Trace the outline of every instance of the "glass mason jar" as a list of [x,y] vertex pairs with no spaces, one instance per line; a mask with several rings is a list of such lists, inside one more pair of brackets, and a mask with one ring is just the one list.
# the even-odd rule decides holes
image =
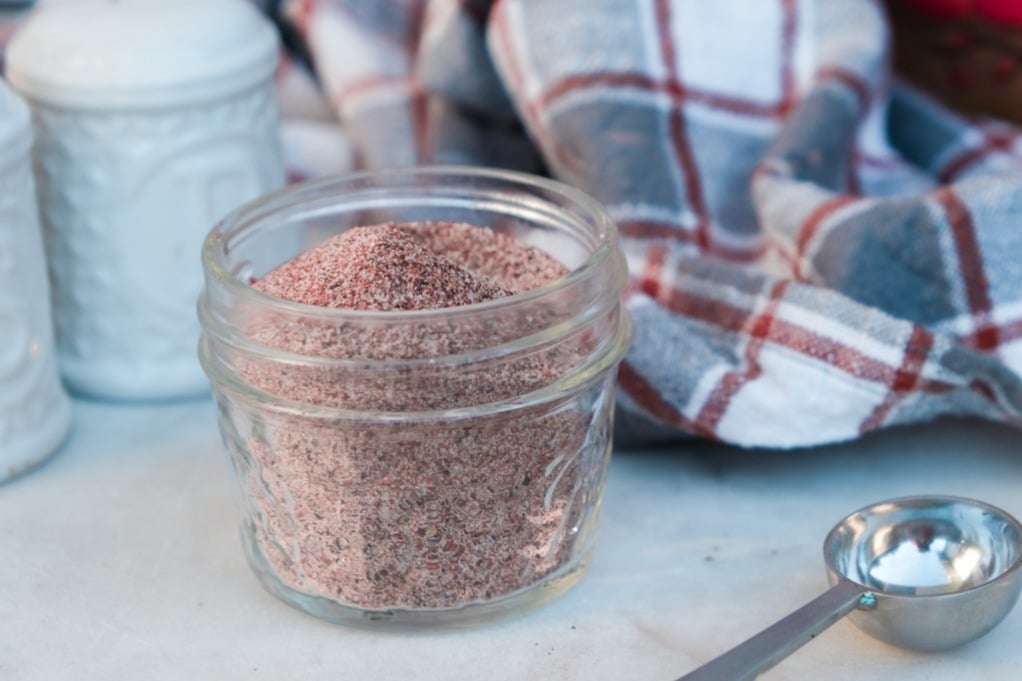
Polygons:
[[[615,373],[630,338],[630,324],[620,301],[627,273],[613,222],[597,202],[569,186],[523,174],[468,168],[422,168],[351,175],[296,185],[239,208],[211,230],[202,253],[207,285],[198,305],[203,331],[199,356],[213,386],[221,432],[234,469],[244,513],[242,538],[249,564],[268,590],[302,610],[334,622],[382,621],[406,624],[450,623],[481,619],[545,601],[576,582],[592,549],[611,444]],[[250,284],[311,246],[354,226],[433,220],[466,223],[497,230],[549,253],[568,268],[569,274],[538,288],[490,301],[441,309],[384,312],[329,309],[286,301],[258,291]]]

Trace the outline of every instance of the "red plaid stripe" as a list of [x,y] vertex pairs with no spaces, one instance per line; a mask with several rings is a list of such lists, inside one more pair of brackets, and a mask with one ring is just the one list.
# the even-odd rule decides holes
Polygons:
[[[655,302],[679,317],[698,321],[734,335],[737,343],[746,344],[755,340],[757,355],[764,341],[815,360],[840,371],[851,377],[860,378],[870,383],[892,386],[899,382],[897,375],[899,368],[877,359],[851,345],[795,323],[776,314],[777,308],[792,284],[783,280],[769,285],[766,309],[749,325],[750,311],[719,299],[697,294],[686,288],[684,279],[671,285],[664,285],[663,278],[675,270],[665,270],[662,260],[654,271],[647,270],[643,286],[645,292],[656,291]],[[937,394],[947,392],[955,387],[950,382],[919,378],[914,385],[920,390]],[[648,281],[653,272],[659,279],[656,283]]]
[[747,334],[744,356],[745,366],[736,368],[724,375],[703,406],[696,420],[701,427],[711,432],[715,432],[729,405],[743,386],[759,378],[762,372],[759,362],[759,356],[765,344],[770,337],[777,311],[788,283],[784,281],[777,281],[771,286],[767,303],[764,310],[752,320],[751,328]]
[[966,149],[951,157],[938,173],[938,179],[943,183],[950,183],[958,179],[979,163],[988,159],[991,154],[998,152],[1011,153],[1019,138],[1019,131],[1000,127],[993,129],[985,126],[980,128],[983,141],[977,146]]
[[696,217],[697,222],[695,227],[696,241],[701,250],[705,250],[710,242],[707,212],[699,169],[696,164],[688,141],[684,111],[684,90],[681,85],[677,71],[676,60],[676,52],[672,33],[670,0],[656,0],[656,12],[659,42],[663,64],[667,74],[668,92],[671,98],[671,106],[668,122],[672,147],[677,161],[681,168],[688,202]]
[[918,326],[913,329],[903,353],[903,362],[894,374],[886,397],[860,425],[860,432],[865,433],[884,425],[885,420],[897,404],[918,387],[920,376],[934,342],[933,335],[923,328]]
[[714,432],[703,428],[697,423],[686,417],[664,398],[654,385],[634,369],[630,362],[626,360],[620,364],[618,371],[618,382],[622,390],[626,393],[649,414],[662,423],[668,425],[709,438],[715,438]]
[[952,187],[945,187],[935,192],[935,198],[944,211],[954,241],[961,279],[964,285],[968,307],[974,321],[975,330],[966,340],[974,347],[980,350],[992,350],[1000,344],[998,326],[992,320],[992,303],[989,296],[989,285],[973,222],[971,213]]
[[[694,246],[699,246],[697,232],[679,230],[677,225],[670,223],[657,222],[645,220],[625,220],[618,223],[618,227],[622,236],[633,239],[646,240],[652,239],[673,241]],[[767,246],[762,239],[756,239],[754,244],[746,247],[736,247],[716,242],[712,242],[704,248],[706,253],[724,260],[737,263],[751,263],[757,261],[765,254]]]
[[649,246],[646,257],[645,268],[641,281],[640,287],[642,291],[654,299],[658,297],[660,292],[660,280],[664,259],[666,256],[667,250],[665,246],[658,243],[654,243]]

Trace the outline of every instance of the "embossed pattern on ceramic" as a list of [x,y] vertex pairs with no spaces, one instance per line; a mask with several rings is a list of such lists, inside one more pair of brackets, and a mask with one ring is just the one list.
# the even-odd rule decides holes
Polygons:
[[[76,392],[118,399],[161,399],[204,392],[208,385],[193,353],[199,334],[193,304],[203,285],[198,255],[205,232],[233,207],[284,183],[276,108],[271,83],[277,41],[267,23],[243,2],[179,2],[164,35],[153,35],[146,57],[129,52],[140,49],[136,37],[127,36],[119,46],[116,29],[136,33],[159,20],[148,11],[168,12],[169,0],[128,1],[120,3],[87,3],[98,16],[82,25],[72,38],[80,58],[126,72],[123,88],[102,67],[86,73],[69,69],[62,79],[39,71],[52,67],[52,52],[40,57],[29,43],[63,35],[81,7],[40,9],[13,41],[8,56],[13,83],[30,99],[36,130],[35,166],[52,283],[58,357],[65,380]],[[201,20],[208,11],[214,24],[232,22],[236,12],[250,29],[218,40]],[[178,51],[198,50],[211,63],[208,76],[185,56],[179,65],[165,63]],[[146,68],[152,70],[153,82],[145,80]]]
[[26,107],[0,81],[0,331],[0,482],[14,476],[47,458],[65,437],[70,423],[70,402],[59,381],[54,353],[48,288],[40,227],[37,214],[30,161],[31,128]]
[[[37,160],[43,221],[47,228],[59,352],[64,376],[74,390],[117,397],[164,397],[206,390],[206,379],[193,355],[200,329],[193,310],[203,282],[197,253],[208,228],[233,207],[281,183],[278,158],[260,158],[259,150],[275,145],[276,113],[269,89],[260,88],[202,110],[102,112],[74,112],[41,106],[36,108]],[[244,121],[261,140],[250,140],[238,134],[238,121]],[[109,211],[109,203],[123,196],[116,211]]]

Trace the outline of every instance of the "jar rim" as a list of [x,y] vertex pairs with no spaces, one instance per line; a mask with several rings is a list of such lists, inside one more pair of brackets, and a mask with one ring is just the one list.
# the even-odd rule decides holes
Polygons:
[[[441,417],[445,420],[499,413],[556,400],[616,366],[627,349],[632,329],[619,299],[625,287],[626,264],[617,243],[617,229],[604,207],[586,194],[562,183],[518,172],[459,166],[429,166],[352,173],[295,184],[238,207],[211,230],[201,251],[207,286],[199,299],[198,312],[203,331],[199,353],[203,368],[215,385],[282,413],[401,420]],[[521,228],[546,230],[567,237],[577,249],[569,272],[543,286],[493,300],[447,308],[416,310],[360,310],[329,308],[286,300],[258,290],[248,276],[277,268],[301,242],[285,242],[284,250],[259,248],[295,230],[321,238],[350,227],[355,220],[332,221],[334,217],[359,218],[379,208],[391,216],[405,208],[424,215],[464,215],[468,223],[478,214],[484,225],[502,225],[505,217]],[[285,395],[240,375],[233,358],[244,357],[282,367],[319,367],[401,377],[417,367],[430,372],[446,368],[456,373],[489,362],[501,367],[564,341],[597,328],[604,329],[560,375],[508,396],[487,395],[488,401],[430,407],[372,409]],[[463,322],[470,329],[517,317],[540,320],[541,327],[528,322],[508,336],[487,334],[483,346],[406,357],[334,356],[303,347],[281,347],[253,332],[246,321],[267,313],[275,325],[301,333],[321,325],[331,333],[347,332],[348,327],[430,333],[433,324],[440,334]],[[312,225],[321,225],[327,229],[305,232]]]
[[[468,360],[492,359],[552,345],[562,338],[573,327],[592,321],[602,313],[595,309],[586,309],[577,315],[527,335],[513,338],[493,345],[439,356],[376,358],[357,356],[348,358],[318,355],[309,355],[256,342],[243,335],[217,335],[217,343],[266,360],[279,361],[308,366],[359,368],[369,366],[390,366],[408,370],[417,368],[462,365]],[[208,294],[204,292],[199,296],[198,313],[201,325],[207,330],[219,328],[220,324],[211,313]]]
[[518,410],[524,406],[537,407],[567,397],[602,377],[608,371],[613,369],[624,355],[632,335],[632,327],[629,315],[622,313],[611,341],[590,363],[585,364],[581,370],[567,373],[556,380],[532,391],[490,402],[463,406],[416,410],[412,409],[396,410],[344,407],[329,403],[316,403],[279,395],[241,379],[234,373],[216,368],[210,340],[206,335],[201,338],[199,344],[199,359],[207,374],[215,380],[219,390],[228,390],[260,405],[261,409],[281,414],[306,418],[320,418],[328,420],[353,419],[406,424],[412,421],[436,422],[439,418],[448,423],[485,416],[493,416]]
[[[425,323],[456,320],[526,304],[573,285],[587,277],[615,254],[618,236],[617,227],[603,206],[583,192],[564,183],[516,171],[457,165],[431,165],[355,172],[296,183],[270,193],[240,206],[223,217],[207,235],[202,248],[202,260],[206,273],[229,293],[247,298],[269,310],[323,321],[394,322]],[[453,307],[413,310],[359,310],[332,308],[290,301],[262,292],[229,271],[221,258],[226,242],[251,225],[271,217],[303,197],[322,195],[343,186],[361,182],[385,183],[403,177],[412,178],[447,177],[461,176],[482,180],[501,181],[555,195],[580,208],[599,225],[599,243],[583,262],[563,276],[538,287],[509,296]]]

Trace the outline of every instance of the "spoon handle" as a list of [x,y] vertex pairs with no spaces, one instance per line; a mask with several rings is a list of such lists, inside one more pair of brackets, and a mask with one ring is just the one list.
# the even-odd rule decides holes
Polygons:
[[869,592],[864,588],[851,582],[842,580],[826,592],[759,633],[678,680],[683,681],[746,681],[752,679],[773,666],[860,605],[860,599]]

